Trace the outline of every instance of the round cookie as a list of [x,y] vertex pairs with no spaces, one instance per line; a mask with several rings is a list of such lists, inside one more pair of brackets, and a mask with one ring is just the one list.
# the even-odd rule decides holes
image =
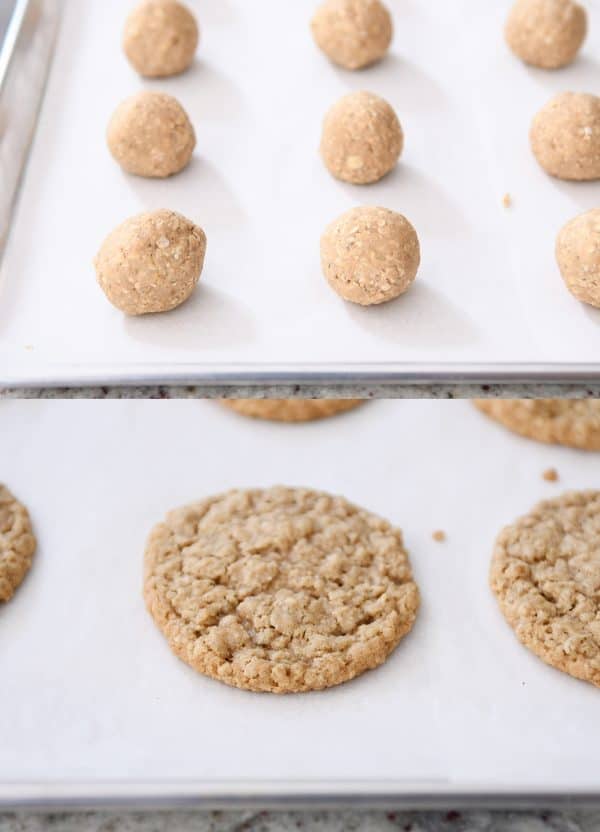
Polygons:
[[275,487],[265,490],[235,490],[171,512],[151,533],[145,553],[144,593],[147,607],[175,654],[196,670],[232,686],[249,690],[283,693],[319,690],[344,682],[383,663],[413,625],[420,601],[400,531],[376,516],[340,498],[302,488]]
[[143,0],[130,14],[126,22],[123,37],[123,48],[128,59],[138,73],[146,77],[165,77],[180,74],[192,64],[199,40],[199,32],[195,17],[186,6],[176,0]]
[[113,157],[126,172],[143,177],[164,178],[180,172],[188,165],[196,144],[194,129],[186,112],[176,99],[167,94],[149,91],[143,91],[123,101],[116,109],[109,123],[107,134],[107,143]]
[[593,209],[578,216],[565,225],[559,233],[556,244],[556,257],[564,282],[571,293],[579,300],[600,309],[600,209]]
[[314,39],[320,49],[335,63],[347,69],[354,70],[366,67],[381,59],[388,51],[393,35],[393,27],[391,15],[385,5],[379,0],[325,0],[318,8],[311,22],[311,28]]
[[520,641],[546,663],[575,677],[600,685],[600,491],[568,493],[560,497],[540,503],[531,512],[503,530],[495,543],[489,582],[505,617]]
[[574,60],[585,39],[587,31],[587,14],[582,6],[572,0],[516,0],[509,14],[505,29],[506,40],[513,53],[527,64],[541,68],[554,69],[566,66]]
[[551,399],[540,400],[481,400],[474,403],[484,413],[514,432],[531,439],[551,444],[559,444],[590,451],[600,450],[600,399],[575,400]]
[[362,305],[370,305],[384,303],[406,292],[415,279],[420,263],[420,245],[415,229],[403,215],[384,208],[372,207],[358,207],[346,212],[327,227],[321,239],[321,261],[323,273],[332,288],[344,299]]
[[166,209],[134,216],[116,228],[104,241],[94,261],[99,284],[112,304],[128,315],[138,315],[168,311],[178,306],[189,298],[201,275],[206,249],[206,235],[202,229],[178,213]]
[[396,113],[387,101],[369,92],[360,91],[345,95],[330,109],[324,120],[320,150],[324,163],[333,176],[343,181],[354,184],[369,184],[380,180],[394,168],[402,152],[404,141],[403,132]]
[[530,132],[530,141],[533,152],[538,162],[547,173],[560,179],[579,181],[595,180],[600,178],[600,98],[590,94],[566,92],[557,96],[544,106],[534,118]]
[[327,418],[353,409],[364,403],[363,400],[292,399],[222,399],[222,404],[242,415],[253,418],[274,421],[299,423]]
[[0,602],[9,601],[25,577],[31,566],[32,560],[36,547],[36,543],[27,509],[16,499],[6,487],[0,484]]

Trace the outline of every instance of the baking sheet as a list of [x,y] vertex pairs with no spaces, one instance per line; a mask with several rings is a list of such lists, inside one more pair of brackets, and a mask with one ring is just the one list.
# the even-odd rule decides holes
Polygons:
[[[567,89],[597,91],[600,26],[593,25],[584,52],[574,66],[554,74],[527,68],[511,56],[503,42],[502,28],[509,1],[483,5],[477,0],[389,0],[397,23],[394,50],[382,64],[357,74],[333,68],[314,46],[307,28],[315,1],[196,0],[192,3],[204,32],[196,66],[180,78],[145,83],[128,67],[119,42],[126,10],[121,0],[98,3],[67,0],[56,60],[0,282],[0,384],[124,382],[316,377],[349,374],[433,373],[436,378],[457,378],[467,367],[488,374],[501,365],[517,378],[541,364],[545,378],[568,378],[576,368],[589,380],[600,369],[600,313],[577,303],[564,288],[552,256],[556,231],[572,216],[599,203],[600,184],[563,184],[545,176],[530,155],[527,134],[532,115],[555,93]],[[130,214],[158,207],[177,209],[203,225],[210,241],[202,285],[188,304],[167,315],[128,320],[109,305],[96,285],[91,261],[105,235]],[[380,308],[363,309],[339,300],[320,274],[318,240],[325,225],[341,212],[359,203],[385,205],[405,213],[418,228],[424,256],[418,280],[406,297]],[[361,87],[386,96],[398,111],[406,133],[406,147],[400,167],[380,184],[364,188],[341,184],[326,174],[317,152],[322,116],[338,96]],[[159,182],[124,176],[109,155],[103,139],[107,122],[118,101],[144,87],[168,91],[181,99],[197,128],[198,150],[192,166],[177,178]],[[506,191],[515,199],[510,211],[501,204]],[[600,6],[589,0],[590,14],[600,16]]]
[[49,70],[60,15],[59,5],[61,0],[3,0],[0,9],[0,261],[10,228],[16,196],[34,134]]
[[[337,419],[294,427],[246,420],[214,402],[19,402],[0,403],[0,477],[30,508],[40,544],[34,568],[12,601],[0,608],[0,801],[154,801],[189,798],[222,799],[339,795],[354,799],[382,794],[419,801],[486,794],[496,801],[507,795],[600,794],[599,690],[546,666],[516,641],[486,586],[489,561],[496,532],[539,500],[568,488],[598,487],[598,455],[542,446],[506,433],[465,402],[375,402]],[[341,494],[403,527],[424,601],[415,628],[383,667],[343,686],[320,693],[282,697],[241,692],[203,677],[175,658],[145,609],[141,596],[142,556],[147,533],[169,508],[236,486],[266,486],[276,483],[306,485]],[[560,484],[546,483],[540,475],[551,465],[560,472]],[[434,543],[431,535],[436,528],[447,531],[447,543]]]

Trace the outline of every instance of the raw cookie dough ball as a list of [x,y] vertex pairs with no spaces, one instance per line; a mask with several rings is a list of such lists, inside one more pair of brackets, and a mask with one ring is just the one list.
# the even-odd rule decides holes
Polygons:
[[576,217],[564,226],[558,235],[556,247],[556,256],[562,276],[570,292],[579,300],[596,307],[600,308],[600,209],[593,209]]
[[420,262],[420,246],[415,230],[408,220],[400,214],[384,208],[372,207],[360,207],[348,211],[328,226],[321,240],[321,260],[323,272],[330,285],[343,299],[362,305],[379,304],[390,300],[404,293],[415,279]]
[[600,178],[600,97],[589,94],[567,92],[554,97],[535,117],[530,132],[530,141],[533,152],[541,166],[551,175],[564,180],[594,180]]
[[386,53],[391,43],[393,32],[392,18],[387,8],[378,0],[326,0],[318,8],[311,22],[312,33],[319,48],[335,63],[347,69],[353,70],[365,67],[381,59]]
[[526,63],[537,67],[551,69],[566,66],[574,60],[585,38],[587,31],[587,15],[582,6],[572,0],[517,0],[511,10],[506,25],[505,34],[508,45],[515,54]]
[[198,26],[192,13],[183,5],[175,0],[143,0],[129,16],[126,22],[123,39],[123,48],[128,59],[137,72],[146,77],[164,77],[178,74],[186,70],[192,63],[199,40]]
[[178,213],[166,209],[137,215],[127,220],[113,231],[103,243],[95,261],[98,282],[111,303],[128,315],[137,315],[168,311],[180,305],[190,296],[201,275],[206,248],[206,237],[203,230]]
[[387,101],[371,93],[362,91],[345,95],[330,109],[324,120],[321,144],[321,154],[326,166],[333,176],[343,181],[355,184],[368,184],[378,181],[394,168],[402,152],[404,140],[402,128],[394,111]]
[[179,172],[189,164],[196,142],[194,129],[185,111],[176,99],[169,95],[145,90],[125,100],[118,106],[108,126],[107,141],[112,155],[126,172],[140,176],[164,178]]

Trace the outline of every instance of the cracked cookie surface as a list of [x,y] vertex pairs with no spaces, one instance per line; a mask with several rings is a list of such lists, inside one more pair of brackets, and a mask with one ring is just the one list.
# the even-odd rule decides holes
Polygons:
[[221,400],[223,405],[236,412],[248,417],[273,421],[290,422],[299,422],[312,421],[330,417],[353,409],[362,404],[363,400],[292,399],[291,399],[233,399],[229,400]]
[[16,499],[6,487],[0,484],[0,602],[5,602],[11,599],[14,593],[23,580],[30,568],[36,547],[36,543],[27,509]]
[[171,512],[152,532],[146,548],[144,590],[147,607],[176,655],[200,672],[240,689],[281,693],[317,690],[337,685],[383,663],[413,625],[420,600],[401,533],[384,520],[337,497],[307,489],[276,487],[264,490],[235,490]]
[[569,492],[561,497],[539,503],[531,512],[503,530],[497,540],[492,561],[490,584],[505,617],[520,641],[548,664],[571,675],[600,686],[600,491]]
[[551,444],[560,444],[585,450],[600,450],[600,400],[577,400],[544,399],[540,400],[483,400],[474,402],[478,409],[512,431],[528,438]]

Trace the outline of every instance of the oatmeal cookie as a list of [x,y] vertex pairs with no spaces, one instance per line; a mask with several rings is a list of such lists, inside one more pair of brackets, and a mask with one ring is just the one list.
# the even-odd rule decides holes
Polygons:
[[303,488],[276,487],[265,490],[235,490],[171,512],[151,533],[146,549],[144,591],[147,607],[175,654],[196,670],[225,683],[248,690],[282,693],[318,690],[345,682],[383,663],[413,625],[420,600],[401,533],[384,520],[337,497]]

